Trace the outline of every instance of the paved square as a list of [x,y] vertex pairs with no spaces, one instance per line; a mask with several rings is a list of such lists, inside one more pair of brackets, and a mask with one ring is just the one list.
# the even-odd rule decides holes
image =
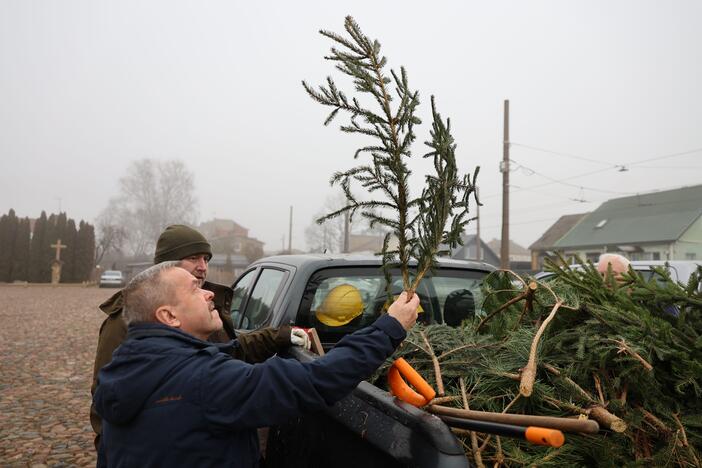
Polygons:
[[105,315],[96,306],[117,290],[92,287],[35,285],[25,286],[0,284],[0,465],[5,466],[95,466],[95,454],[93,446],[93,433],[89,422],[90,388],[94,355],[99,327]]

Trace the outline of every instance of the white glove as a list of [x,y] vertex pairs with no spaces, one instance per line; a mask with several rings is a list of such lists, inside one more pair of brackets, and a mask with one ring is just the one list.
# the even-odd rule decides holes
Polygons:
[[299,328],[292,328],[291,337],[291,345],[303,347],[307,350],[310,350],[311,346],[311,342],[309,337],[307,333],[303,329]]

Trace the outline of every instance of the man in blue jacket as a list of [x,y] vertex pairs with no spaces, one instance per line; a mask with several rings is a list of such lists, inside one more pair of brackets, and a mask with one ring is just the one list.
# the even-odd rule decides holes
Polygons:
[[416,321],[419,299],[415,293],[409,302],[404,292],[373,325],[344,338],[323,357],[308,363],[273,357],[263,363],[251,365],[231,358],[230,347],[238,345],[236,340],[225,344],[207,342],[207,337],[223,325],[212,300],[214,293],[201,289],[197,279],[174,262],[163,262],[137,275],[124,290],[124,315],[129,325],[127,339],[114,354],[111,362],[100,371],[93,404],[104,421],[98,465],[120,466],[258,466],[259,452],[256,428],[282,423],[304,411],[319,410],[338,401],[352,391],[360,381],[369,377],[393,352]]

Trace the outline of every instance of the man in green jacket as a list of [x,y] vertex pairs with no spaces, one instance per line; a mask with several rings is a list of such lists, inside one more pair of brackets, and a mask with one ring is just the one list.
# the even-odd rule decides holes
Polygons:
[[[268,328],[236,336],[234,325],[229,313],[233,295],[232,288],[206,281],[208,263],[212,256],[211,246],[205,237],[196,230],[184,225],[171,225],[166,228],[157,241],[154,264],[166,261],[180,261],[182,267],[198,279],[201,288],[214,293],[214,302],[224,327],[210,336],[209,341],[216,342],[225,342],[237,338],[239,345],[233,352],[233,357],[252,364],[264,361],[278,352],[292,345],[309,347],[309,340],[304,330],[294,329],[287,325],[277,328]],[[107,315],[100,328],[93,373],[91,393],[94,394],[97,384],[97,376],[100,369],[111,361],[114,350],[126,339],[127,327],[123,317],[122,289],[104,302],[98,307]],[[98,447],[102,426],[102,421],[91,404],[90,416],[91,424],[96,434],[94,447]]]

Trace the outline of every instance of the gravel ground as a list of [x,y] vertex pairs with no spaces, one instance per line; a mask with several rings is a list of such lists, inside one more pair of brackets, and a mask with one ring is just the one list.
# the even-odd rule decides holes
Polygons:
[[0,465],[17,467],[66,466],[95,466],[95,454],[93,446],[93,433],[89,422],[90,388],[94,355],[99,327],[105,315],[97,309],[97,305],[116,291],[91,287],[69,286],[53,287],[46,285],[17,286],[0,284],[0,397]]

